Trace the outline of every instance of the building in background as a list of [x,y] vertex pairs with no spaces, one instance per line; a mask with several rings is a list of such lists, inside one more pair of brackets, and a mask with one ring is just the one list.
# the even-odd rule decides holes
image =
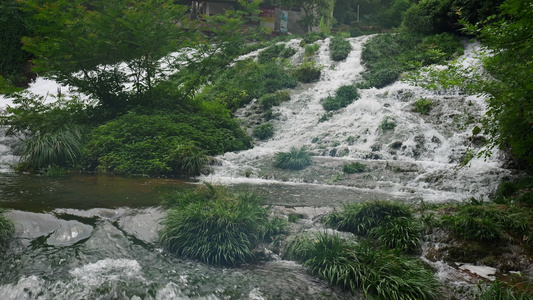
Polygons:
[[[303,34],[307,33],[307,29],[300,26],[297,21],[306,14],[297,7],[285,7],[277,5],[265,5],[260,7],[261,11],[260,16],[260,24],[265,27],[271,30],[272,33],[297,34]],[[195,19],[199,19],[203,16],[212,16],[218,14],[224,14],[226,10],[238,9],[238,4],[237,0],[211,0],[209,1],[191,1],[191,18]],[[312,31],[318,30],[318,28],[312,28]]]

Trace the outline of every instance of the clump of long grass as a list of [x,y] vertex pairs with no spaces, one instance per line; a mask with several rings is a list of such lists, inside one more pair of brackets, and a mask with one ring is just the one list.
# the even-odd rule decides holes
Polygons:
[[388,201],[375,200],[363,203],[352,203],[345,205],[341,211],[335,211],[328,215],[325,220],[328,225],[339,230],[350,232],[363,237],[368,237],[374,239],[381,245],[391,249],[397,249],[408,252],[416,249],[419,243],[422,230],[422,226],[413,216],[408,207],[402,204]]
[[295,147],[291,147],[290,152],[280,152],[275,154],[274,161],[274,166],[283,169],[287,169],[300,170],[312,164],[312,160],[309,154],[303,146],[299,149]]
[[19,168],[36,171],[49,166],[67,167],[77,163],[82,156],[83,151],[86,139],[85,133],[82,127],[76,126],[65,126],[50,132],[43,132],[37,133],[25,141],[22,147],[21,163]]
[[366,170],[366,166],[365,165],[358,162],[354,162],[352,163],[343,165],[343,172],[346,173],[351,174],[364,172]]
[[377,299],[430,299],[436,296],[439,286],[431,271],[423,266],[419,260],[402,255],[387,249],[375,247],[366,242],[360,243],[344,239],[336,235],[321,234],[315,235],[300,235],[288,243],[286,255],[289,259],[294,259],[303,263],[308,267],[311,272],[327,280],[334,285],[340,285],[354,292],[361,289],[364,294]]
[[0,209],[0,250],[3,250],[4,247],[7,242],[11,237],[13,233],[14,229],[14,225],[13,225],[12,221],[5,217],[5,210],[1,208]]
[[166,160],[167,164],[172,168],[173,172],[181,175],[194,176],[200,175],[202,173],[207,173],[207,165],[214,160],[208,155],[206,151],[196,146],[188,144],[183,145],[179,145],[174,149],[167,155]]
[[166,218],[162,222],[162,228],[160,232],[160,240],[162,245],[171,252],[183,257],[196,259],[206,263],[218,265],[235,266],[254,259],[252,250],[257,243],[283,231],[285,223],[277,221],[270,221],[267,217],[268,208],[261,207],[258,196],[250,193],[233,194],[223,187],[216,187],[206,184],[194,191],[187,191],[167,196],[165,200],[167,206],[171,207]]
[[478,204],[474,203],[465,205],[458,208],[454,214],[442,217],[443,225],[459,236],[467,240],[488,241],[495,241],[503,238],[507,232],[525,233],[529,227],[530,219],[526,212],[518,209],[502,205],[488,204]]
[[489,285],[485,286],[478,286],[479,291],[474,295],[474,300],[492,300],[496,299],[501,300],[529,300],[533,299],[533,294],[522,291],[516,290],[505,286],[499,281],[497,280]]

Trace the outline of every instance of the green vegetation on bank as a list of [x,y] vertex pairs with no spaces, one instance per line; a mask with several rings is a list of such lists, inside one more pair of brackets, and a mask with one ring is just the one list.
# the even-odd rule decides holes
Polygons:
[[257,244],[263,241],[271,241],[274,236],[284,231],[286,223],[278,219],[268,220],[268,209],[262,206],[257,196],[250,193],[233,194],[225,188],[206,184],[192,191],[186,191],[170,194],[164,197],[164,204],[170,208],[167,217],[163,220],[160,235],[161,244],[171,252],[182,257],[197,259],[203,262],[216,265],[235,266],[252,261],[255,257],[252,251]]

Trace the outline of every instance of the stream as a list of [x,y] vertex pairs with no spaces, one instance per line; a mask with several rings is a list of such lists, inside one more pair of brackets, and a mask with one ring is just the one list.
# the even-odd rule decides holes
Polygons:
[[[197,179],[229,186],[236,190],[252,190],[264,197],[264,202],[281,211],[295,211],[303,215],[304,228],[316,226],[316,218],[347,202],[380,199],[405,199],[409,201],[443,202],[460,201],[469,198],[488,199],[501,179],[514,176],[513,171],[503,168],[503,154],[496,152],[488,159],[474,157],[460,168],[469,152],[483,150],[483,145],[470,133],[485,110],[484,99],[463,95],[457,92],[433,93],[400,81],[382,89],[360,90],[361,98],[345,108],[333,113],[327,121],[318,122],[325,112],[320,103],[321,99],[333,94],[338,87],[362,80],[361,50],[368,37],[349,38],[354,50],[344,62],[332,62],[329,58],[328,39],[318,42],[320,46],[315,60],[324,67],[320,82],[300,85],[291,91],[291,100],[273,108],[275,136],[267,141],[256,141],[253,149],[219,156],[221,164],[213,167],[213,172]],[[163,251],[157,243],[157,229],[166,212],[159,206],[160,196],[170,191],[195,187],[193,183],[164,178],[75,175],[53,178],[14,174],[10,167],[17,158],[12,152],[17,140],[0,137],[0,206],[11,210],[6,214],[16,223],[15,238],[0,258],[0,300],[40,299],[253,299],[354,299],[354,296],[308,274],[304,267],[294,262],[283,260],[267,249],[262,250],[269,260],[256,264],[233,268],[212,267],[195,261],[179,259]],[[272,168],[272,159],[276,152],[304,146],[313,154],[313,165],[301,171],[288,171]],[[259,122],[256,101],[236,113],[249,132]],[[435,104],[428,116],[413,112],[413,102],[422,98],[432,100]],[[33,91],[42,95],[53,94],[58,86],[42,80],[34,84]],[[367,167],[365,173],[343,174],[343,164],[359,161]],[[304,55],[299,38],[286,43],[299,51],[292,59],[295,64],[302,61]],[[465,63],[473,63],[477,44],[467,44],[463,58]],[[397,126],[390,131],[379,127],[385,118],[393,119]],[[458,281],[457,275],[451,278],[440,269],[443,281]],[[0,99],[2,105],[10,104],[8,99]],[[257,50],[246,57],[257,55]]]

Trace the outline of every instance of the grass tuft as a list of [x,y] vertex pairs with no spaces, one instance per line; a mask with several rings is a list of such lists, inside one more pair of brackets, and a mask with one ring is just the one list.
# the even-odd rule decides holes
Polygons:
[[397,249],[404,252],[408,252],[416,250],[419,244],[422,230],[420,223],[413,217],[411,212],[408,207],[402,204],[393,202],[376,200],[363,203],[352,203],[345,205],[341,211],[335,211],[328,215],[325,220],[328,225],[339,230],[344,231],[351,232],[359,236],[373,238],[381,245],[391,249]]
[[182,257],[196,259],[209,264],[231,266],[235,266],[255,259],[252,250],[259,242],[283,231],[287,223],[278,221],[270,221],[267,217],[268,209],[261,206],[257,196],[250,193],[233,194],[223,187],[217,187],[206,184],[193,191],[178,192],[165,197],[164,203],[171,207],[165,220],[162,221],[162,228],[160,232],[160,240],[162,245],[171,252]]
[[298,81],[305,83],[309,83],[314,82],[319,80],[321,73],[321,67],[316,65],[315,62],[311,61],[308,61],[304,62],[297,68],[293,71],[293,76],[297,78]]
[[419,260],[401,255],[394,251],[377,248],[366,242],[358,243],[343,239],[337,235],[330,235],[323,233],[316,235],[300,235],[293,239],[287,246],[286,256],[290,259],[294,259],[304,263],[309,268],[311,272],[327,280],[331,285],[340,285],[354,292],[361,289],[365,295],[378,299],[431,299],[437,295],[439,285],[431,270],[425,268]]
[[361,173],[365,171],[366,170],[366,166],[365,165],[358,162],[354,162],[352,163],[343,165],[343,172],[348,174]]
[[291,147],[290,152],[280,152],[275,154],[274,161],[274,166],[283,169],[287,169],[300,170],[312,164],[312,160],[310,156],[304,146],[299,149],[295,147]]
[[81,127],[77,126],[66,126],[52,132],[44,133],[39,133],[25,141],[22,151],[21,162],[19,169],[38,170],[51,166],[66,167],[76,164],[81,158],[85,143],[85,134]]
[[5,216],[5,210],[1,208],[0,209],[0,250],[2,250],[3,251],[5,246],[10,239],[13,234],[14,230],[14,225],[11,220],[7,219]]

